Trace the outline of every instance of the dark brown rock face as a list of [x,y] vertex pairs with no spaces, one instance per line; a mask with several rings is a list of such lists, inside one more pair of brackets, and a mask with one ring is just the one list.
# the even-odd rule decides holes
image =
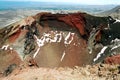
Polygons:
[[[31,17],[27,17],[27,18],[19,22],[13,24],[0,30],[0,55],[1,59],[2,59],[0,69],[2,69],[2,67],[8,67],[7,63],[12,64],[18,64],[18,65],[24,62],[29,65],[35,65],[38,67],[54,67],[67,66],[71,67],[76,66],[81,66],[85,65],[92,64],[103,61],[106,57],[111,55],[111,54],[115,48],[112,51],[111,49],[116,46],[114,45],[115,41],[114,40],[112,44],[111,41],[116,38],[120,39],[120,37],[119,33],[116,37],[115,33],[116,34],[120,32],[117,28],[117,30],[111,26],[116,25],[115,21],[111,22],[111,18],[110,20],[109,17],[97,17],[93,16],[83,13],[62,14],[61,14],[41,13]],[[120,22],[117,22],[118,26]],[[5,55],[6,55],[5,58],[2,58]],[[3,62],[6,65],[2,65]],[[110,36],[109,32],[111,32]],[[108,40],[107,42],[105,41]]]

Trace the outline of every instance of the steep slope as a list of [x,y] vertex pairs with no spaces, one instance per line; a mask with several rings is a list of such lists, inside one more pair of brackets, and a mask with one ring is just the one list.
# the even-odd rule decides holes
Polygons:
[[97,15],[104,16],[110,16],[116,19],[120,19],[120,6],[116,6],[116,7],[110,10],[97,14]]
[[[42,13],[37,14],[37,15],[25,18],[25,19],[11,25],[0,30],[0,60],[1,58],[0,67],[0,72],[8,71],[10,66],[14,64],[18,66],[22,64],[30,66],[45,67],[68,67],[81,66],[95,64],[99,62],[102,62],[105,58],[110,56],[114,54],[115,55],[119,55],[120,49],[120,26],[119,28],[120,23],[116,20],[115,20],[110,17],[97,17],[84,13],[78,13],[60,14]],[[120,64],[119,61],[118,64]]]

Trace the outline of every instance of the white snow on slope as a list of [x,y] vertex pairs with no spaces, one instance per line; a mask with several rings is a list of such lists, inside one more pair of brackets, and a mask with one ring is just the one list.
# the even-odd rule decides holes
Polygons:
[[75,33],[73,33],[69,32],[67,36],[66,35],[64,44],[69,44],[73,41],[73,37]]
[[64,58],[66,53],[65,52],[64,50],[62,57],[61,58],[61,62]]
[[10,45],[3,45],[1,49],[7,50],[9,46]]
[[[48,33],[44,33],[42,37],[40,38],[38,38],[35,34],[34,36],[36,40],[38,47],[39,47],[35,53],[33,57],[35,58],[38,53],[40,49],[40,47],[44,46],[46,43],[56,43],[57,41],[57,43],[61,42],[63,35],[63,33],[61,32],[55,31],[51,31]],[[66,36],[64,40],[64,44],[69,44],[73,41],[73,37],[75,33],[73,33],[69,32],[67,36]],[[61,57],[61,59],[62,59],[62,58]]]
[[50,42],[48,43],[57,42],[61,42],[62,38],[62,33],[60,32],[54,31],[56,32],[51,31],[50,33],[44,33],[42,37],[39,39],[35,34],[34,36],[38,45],[39,48],[38,48],[33,57],[35,58],[38,53],[40,49],[40,47],[44,46],[46,42],[47,43]]
[[118,20],[117,18],[116,21],[114,23],[120,22],[119,18]]
[[110,49],[113,50],[117,48],[120,47],[120,39],[116,38],[116,39],[111,41],[111,43],[114,43],[114,46]]
[[101,57],[101,56],[108,47],[106,46],[104,46],[98,54],[96,58],[95,57],[93,61],[95,62],[97,60],[99,60],[97,59]]

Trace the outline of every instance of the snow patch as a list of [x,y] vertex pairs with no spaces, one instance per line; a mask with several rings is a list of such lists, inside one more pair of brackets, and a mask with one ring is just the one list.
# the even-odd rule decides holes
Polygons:
[[34,36],[36,39],[37,43],[39,47],[43,46],[45,41],[45,38],[38,39],[38,38],[35,34]]
[[[40,39],[35,35],[34,36],[36,40],[36,42],[39,48],[38,48],[33,57],[35,58],[35,57],[38,53],[40,49],[40,47],[44,46],[46,43],[50,43],[59,42],[57,43],[61,42],[62,38],[62,32],[55,31],[51,31],[48,33],[44,33]],[[69,32],[65,39],[65,43],[64,41],[65,44],[69,44],[73,41],[73,37],[75,33],[73,33]],[[61,59],[61,62],[63,57],[64,59],[64,57],[65,53]]]
[[35,53],[34,52],[33,58],[35,58],[38,53],[40,49],[39,47]]
[[42,37],[39,39],[35,34],[34,36],[36,40],[38,47],[39,47],[35,53],[33,57],[35,58],[35,57],[38,53],[40,49],[40,47],[44,46],[46,42],[47,43],[50,42],[48,43],[57,42],[61,42],[62,38],[62,33],[57,31],[53,32],[55,31],[51,31],[50,33],[44,33]]
[[115,42],[119,42],[120,40],[120,39],[117,38],[113,40],[112,39],[111,43]]
[[38,46],[40,47],[44,45],[46,41],[47,43],[50,42],[48,43],[55,42],[61,42],[62,38],[62,33],[60,32],[59,34],[56,30],[56,32],[51,31],[50,33],[44,33],[43,35],[39,40],[38,38],[35,34],[34,37],[36,38]]
[[10,47],[10,50],[12,50],[14,49]]
[[96,58],[95,57],[93,61],[95,62],[97,60],[99,60],[97,59],[101,57],[101,56],[108,47],[106,46],[104,46],[98,54]]
[[92,54],[92,49],[89,49],[89,54]]
[[120,47],[120,43],[119,45],[120,41],[120,39],[117,38],[113,40],[110,42],[114,44],[114,46],[112,46],[111,50],[113,50],[119,47]]
[[115,46],[110,50],[113,50],[119,47],[120,47],[120,44]]
[[10,45],[6,44],[8,45],[3,45],[0,49],[5,50],[9,50],[7,49],[12,50],[13,50],[12,46],[11,48]]
[[66,53],[65,52],[64,50],[62,57],[61,58],[61,62],[63,60]]
[[6,50],[8,49],[9,45],[3,45],[1,49]]
[[116,21],[114,23],[120,22],[119,18],[118,20],[117,18]]
[[73,41],[73,37],[75,33],[73,33],[69,32],[65,39],[64,45],[65,44],[69,44]]

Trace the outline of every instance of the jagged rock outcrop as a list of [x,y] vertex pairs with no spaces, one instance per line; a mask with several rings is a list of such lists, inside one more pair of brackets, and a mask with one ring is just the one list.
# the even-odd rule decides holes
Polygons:
[[31,65],[35,65],[38,67],[58,67],[62,66],[63,67],[67,66],[71,67],[76,66],[81,66],[90,64],[94,64],[100,62],[102,62],[106,57],[111,56],[114,52],[118,53],[119,51],[120,43],[119,45],[120,31],[119,27],[120,23],[120,22],[119,22],[115,20],[110,17],[97,17],[84,13],[58,14],[44,13],[40,13],[34,16],[28,17],[23,20],[8,26],[0,30],[0,60],[1,58],[0,67],[0,72],[2,72],[8,67],[12,64],[16,64],[18,65],[22,63],[24,63],[31,66]]

